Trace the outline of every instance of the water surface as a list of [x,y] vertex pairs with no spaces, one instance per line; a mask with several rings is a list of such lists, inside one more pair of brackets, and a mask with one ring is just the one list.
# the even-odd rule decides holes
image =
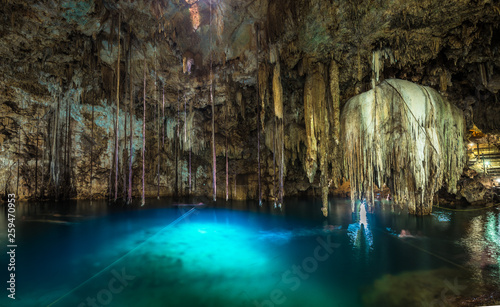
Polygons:
[[[317,306],[418,306],[451,304],[452,297],[475,295],[487,286],[499,281],[500,233],[500,215],[497,209],[466,212],[456,212],[438,209],[430,216],[416,217],[396,208],[389,202],[378,203],[373,207],[358,204],[353,214],[349,200],[331,199],[329,218],[322,217],[320,201],[310,200],[289,200],[280,208],[271,203],[260,206],[253,202],[219,202],[198,208],[173,206],[171,200],[151,200],[143,207],[85,201],[58,203],[22,203],[17,205],[16,301],[9,300],[5,289],[0,299],[0,305],[5,306]],[[1,263],[7,267],[6,240],[6,207],[0,214]],[[412,236],[398,237],[403,229]],[[8,280],[6,268],[2,276]]]

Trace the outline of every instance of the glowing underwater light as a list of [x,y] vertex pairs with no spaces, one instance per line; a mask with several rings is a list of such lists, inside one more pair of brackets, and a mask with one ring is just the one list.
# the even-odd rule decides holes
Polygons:
[[210,275],[216,275],[222,272],[247,271],[243,268],[253,267],[251,268],[264,271],[268,269],[268,255],[258,246],[257,233],[245,227],[230,224],[211,222],[187,222],[178,225],[167,232],[164,232],[162,238],[159,238],[154,252],[165,255],[182,255],[181,259],[183,263],[183,270],[189,272],[203,272]]

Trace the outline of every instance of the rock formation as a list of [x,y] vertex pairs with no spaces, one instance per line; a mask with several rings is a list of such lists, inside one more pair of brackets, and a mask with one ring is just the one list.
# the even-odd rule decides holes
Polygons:
[[[475,125],[485,133],[493,136],[499,134],[498,97],[500,74],[499,39],[500,5],[494,1],[423,1],[225,0],[140,0],[128,1],[90,0],[85,1],[63,0],[28,1],[8,0],[0,7],[0,188],[2,192],[15,191],[20,199],[113,198],[172,196],[202,196],[232,199],[258,199],[280,201],[284,196],[321,194],[326,215],[328,198],[341,185],[351,183],[353,197],[371,197],[372,186],[385,183],[403,206],[407,196],[410,212],[429,214],[433,196],[441,185],[453,194],[462,173],[461,137],[467,139],[470,135],[467,131]],[[408,134],[385,133],[384,144],[377,139],[382,128],[368,129],[369,118],[360,116],[359,112],[370,112],[374,121],[389,120],[384,106],[397,108],[395,120],[404,121],[404,101],[417,111],[408,99],[395,99],[399,94],[404,95],[407,87],[425,94],[426,105],[435,109],[419,119],[418,125],[407,120],[400,126]],[[371,112],[351,109],[353,102],[368,96],[379,97]],[[389,143],[397,136],[405,140],[398,149]],[[434,139],[430,141],[422,138],[421,124]],[[402,176],[403,163],[411,169],[410,179]],[[414,82],[410,87],[398,81],[383,81],[390,78]],[[358,162],[355,169],[344,162],[350,159]],[[466,132],[459,132],[461,113]],[[469,180],[461,180],[460,187],[465,191]],[[388,153],[389,149],[405,151],[400,153]],[[372,138],[359,133],[374,133]]]
[[465,130],[462,112],[445,100],[434,89],[416,85],[410,82],[396,79],[388,79],[373,89],[350,99],[346,104],[341,118],[343,135],[344,169],[351,185],[351,199],[366,198],[370,203],[375,200],[374,187],[382,188],[385,184],[393,193],[393,197],[396,203],[407,206],[411,213],[426,214],[431,212],[435,194],[444,184],[450,193],[457,193],[457,182],[464,168],[465,158],[464,134]]

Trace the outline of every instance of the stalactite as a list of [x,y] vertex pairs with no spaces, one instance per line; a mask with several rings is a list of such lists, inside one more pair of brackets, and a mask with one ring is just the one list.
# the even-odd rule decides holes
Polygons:
[[277,118],[273,117],[273,121],[274,125],[272,132],[273,136],[273,180],[273,190],[272,194],[274,205],[276,205],[276,198],[277,200],[276,193],[276,147],[276,119]]
[[[123,153],[122,164],[121,162],[122,168],[123,186],[122,188],[123,192],[122,197],[125,202],[127,198],[127,165],[126,161],[128,160],[126,156],[127,154],[127,119],[126,112],[124,112],[124,135],[123,140],[124,148]],[[126,111],[126,109],[125,102],[124,103],[124,107]],[[125,90],[126,92],[126,87]]]
[[[65,145],[66,149],[65,154],[65,163],[64,161],[65,169],[64,173],[65,175],[65,183],[66,187],[64,195],[65,199],[69,197],[68,193],[72,192],[71,191],[71,101],[73,100],[67,99],[66,126],[66,138]],[[72,71],[71,74],[72,76]]]
[[[261,178],[261,172],[260,149],[260,139],[261,135],[260,130],[261,122],[260,115],[261,95],[260,90],[261,92],[260,85],[260,76],[259,53],[259,26],[260,25],[256,24],[256,58],[257,66],[256,64],[257,70],[257,136],[258,142],[257,140],[258,146],[257,151],[258,151],[257,155],[258,163],[258,197],[259,205],[262,206],[262,199]],[[235,193],[236,195],[236,190]]]
[[[190,147],[188,143],[188,136],[187,138],[188,130],[187,111],[187,98],[188,97],[184,96],[184,133],[183,150],[184,152],[190,150]],[[190,187],[190,174],[188,171],[188,184]],[[188,155],[189,157],[189,152]]]
[[385,60],[389,60],[391,64],[395,64],[396,62],[392,51],[388,48],[382,48],[384,49],[380,49],[372,51],[372,88],[379,84],[381,72],[384,70],[384,64]]
[[[326,85],[327,73],[322,63],[311,63],[307,61],[304,69],[307,74],[304,89],[304,110],[306,126],[306,131],[307,149],[304,166],[309,180],[312,184],[314,180],[318,166],[318,161],[321,174],[320,178],[322,202],[323,204],[322,211],[326,217],[328,213],[328,203],[329,181],[328,166],[330,151],[335,148],[333,144],[335,136],[331,137],[330,132],[330,121],[335,121],[335,106],[330,107],[327,104],[327,90]],[[335,89],[335,85],[338,87],[338,83],[336,84],[330,84],[332,95],[337,95],[338,100],[338,89]],[[335,67],[329,69],[335,71]]]
[[[64,127],[65,125],[64,130],[65,135],[63,139],[64,143],[64,147],[63,166],[63,177],[64,179],[63,186],[67,187],[68,182],[67,181],[67,171],[68,173],[67,164],[67,158],[69,149],[68,146],[69,124],[68,126],[69,114],[69,109],[70,99],[66,99],[66,113]],[[65,199],[66,197],[66,189],[64,189],[63,196]]]
[[57,144],[58,142],[57,133],[59,130],[59,121],[60,99],[60,93],[57,99],[57,104],[56,111],[54,114],[54,120],[55,122],[53,132],[52,152],[51,157],[51,182],[54,184],[56,200],[58,198],[59,178],[58,173],[59,175],[58,164],[58,152],[56,149],[58,148]]
[[243,120],[245,121],[245,101],[243,101],[243,97],[241,91],[238,91],[236,94],[236,105],[239,106],[240,106],[240,114]]
[[358,45],[358,49],[356,58],[357,76],[356,75],[357,80],[357,84],[355,88],[355,94],[359,94],[361,91],[361,83],[363,74],[362,72],[361,59],[360,48]]
[[213,200],[216,201],[216,193],[217,189],[216,186],[216,164],[215,129],[215,108],[213,98],[213,85],[212,56],[212,31],[211,27],[212,21],[212,7],[210,4],[210,19],[209,23],[210,39],[210,51],[209,49],[210,55],[210,99],[212,110],[212,155],[213,171],[212,169],[213,177]]
[[329,119],[328,109],[326,105],[326,99],[320,99],[319,102],[321,103],[318,107],[320,111],[318,119],[319,123],[319,153],[321,176],[320,180],[322,197],[322,210],[324,217],[328,216],[328,200],[329,184],[328,175],[329,145],[330,142]]
[[339,78],[339,68],[337,63],[333,58],[330,63],[329,75],[330,89],[331,100],[330,117],[329,115],[330,134],[333,135],[333,141],[329,136],[329,156],[328,160],[331,166],[331,172],[332,183],[334,187],[338,187],[340,185],[341,173],[341,165],[340,161],[341,157],[340,150],[340,101]]
[[90,200],[92,201],[93,194],[92,190],[93,190],[93,154],[94,134],[94,110],[95,98],[95,94],[94,92],[92,104],[91,109],[92,107],[91,116],[91,139],[90,158]]
[[121,27],[121,14],[119,14],[118,25],[118,53],[117,58],[116,77],[117,81],[116,90],[116,116],[115,137],[116,141],[115,142],[115,191],[114,200],[116,203],[118,192],[118,175],[119,167],[118,169],[119,146],[119,105],[120,83],[120,53],[121,49],[120,45]]
[[132,63],[132,55],[131,40],[129,39],[130,48],[129,49],[129,100],[130,98],[129,104],[130,126],[130,138],[129,145],[130,149],[129,160],[129,175],[127,203],[130,204],[132,201],[132,184],[133,172],[132,168],[133,156],[133,80],[132,67],[131,69]]
[[282,119],[283,117],[283,100],[282,102],[283,93],[281,79],[281,75],[280,66],[279,62],[277,62],[274,68],[272,84],[273,84],[273,92],[274,110],[274,114],[278,119]]
[[[73,171],[72,164],[72,155],[73,151],[71,150],[72,146],[72,107],[70,104],[69,114],[69,118],[68,122],[69,126],[69,135],[68,139],[70,151],[68,153],[68,170],[69,168],[68,180],[70,188],[70,192],[71,192],[73,188],[72,184],[72,176],[73,174],[72,169]],[[81,105],[83,102],[81,94],[80,93],[77,97],[77,99],[78,99],[76,103]]]
[[[401,206],[406,205],[410,213],[419,214],[428,214],[432,211],[433,197],[444,184],[450,193],[456,193],[456,185],[464,166],[465,156],[463,141],[464,131],[464,121],[462,112],[446,101],[433,89],[417,85],[407,81],[390,79],[383,82],[374,89],[354,97],[347,102],[341,118],[341,124],[344,137],[344,170],[351,184],[351,198],[353,202],[358,198],[366,197],[369,202],[373,200],[373,185],[380,187],[385,184],[390,188],[395,202]],[[358,118],[356,122],[347,119]]]
[[156,126],[157,124],[157,199],[161,198],[160,197],[160,108],[158,96],[158,90],[159,92],[157,77],[157,50],[156,33],[155,35],[155,45],[154,54],[155,76],[155,98],[157,107],[155,112],[157,119]]
[[19,188],[20,170],[20,164],[21,146],[21,128],[19,124],[18,131],[18,145],[17,164],[17,172],[16,191],[16,195],[19,195]]
[[[112,175],[115,163],[115,159],[113,155],[109,170],[108,185],[108,202],[111,202],[112,198]],[[114,118],[113,121],[113,127],[116,127],[116,118]]]
[[37,121],[36,140],[36,144],[35,151],[36,149],[35,156],[35,190],[34,195],[35,199],[37,199],[38,183],[38,159],[39,141],[39,126],[40,120],[39,115]]
[[184,138],[183,149],[185,150],[189,149],[187,147],[187,128],[188,124],[187,123],[187,98],[188,97],[184,96]]
[[330,63],[330,90],[332,98],[332,109],[333,113],[331,117],[332,127],[334,140],[337,145],[339,144],[340,136],[340,101],[339,78],[339,69],[338,65],[336,61],[332,59]]
[[229,111],[228,108],[228,103],[226,100],[225,124],[225,159],[226,164],[225,162],[226,171],[225,169],[226,177],[226,187],[225,191],[226,197],[226,201],[228,201],[229,197],[229,178],[228,171],[229,173],[228,164],[228,134],[227,115]]
[[194,101],[192,99],[190,102],[189,114],[190,112],[189,121],[189,134],[188,138],[189,156],[189,165],[188,176],[189,186],[189,193],[193,192],[192,191],[192,168],[191,170],[192,164],[191,166],[192,160],[192,149],[193,143],[192,145],[193,129],[193,105]]
[[145,127],[146,123],[146,54],[144,57],[144,79],[143,86],[144,90],[143,95],[143,127],[142,132],[143,136],[142,157],[142,196],[141,205],[143,206],[145,203],[145,137],[146,131]]
[[372,70],[373,74],[372,81],[372,88],[376,88],[375,87],[379,81],[380,75],[380,71],[382,70],[381,65],[381,51],[379,50],[374,50],[372,53]]
[[488,80],[485,67],[484,68],[484,63],[480,63],[479,66],[479,71],[481,82],[481,84],[485,87],[487,87],[488,83]]
[[315,79],[315,74],[307,74],[305,83],[304,88],[304,112],[306,132],[307,146],[306,160],[304,164],[305,170],[310,183],[314,182],[314,177],[316,173],[317,165],[317,142],[315,129],[314,106],[315,100],[319,99],[316,94],[318,92],[316,88],[318,85]]
[[[189,193],[191,193],[192,187],[192,179],[191,166],[192,150],[190,145],[189,150],[189,163],[188,178],[188,182],[189,190],[188,188]],[[191,139],[188,141],[191,142]]]
[[72,109],[70,104],[69,108],[68,121],[68,136],[67,141],[69,145],[68,146],[67,162],[68,166],[67,167],[68,171],[67,175],[68,180],[67,181],[69,188],[69,192],[71,192],[72,186],[72,181],[71,183],[72,175],[72,171],[71,173],[72,167],[71,154],[72,152],[71,147],[71,137],[72,133],[71,126],[71,120],[72,118],[71,113]]
[[[164,124],[165,120],[165,94],[164,89],[165,85],[163,82],[162,87],[162,121]],[[162,132],[162,144],[164,147],[165,135],[165,127],[163,127]]]
[[232,199],[237,199],[237,188],[236,190],[237,176],[236,171],[234,171],[233,178],[234,185],[233,190],[234,188],[234,194],[232,195]]
[[[283,106],[283,94],[280,62],[277,49],[273,48],[271,54],[271,62],[275,63],[273,71],[272,84],[274,111],[274,127],[273,148],[274,180],[276,180],[276,162],[277,164],[279,185],[277,194],[274,195],[275,203],[278,198],[281,205],[283,201],[284,193],[284,175],[285,171],[284,158],[284,129]],[[276,187],[275,192],[276,194]]]
[[[192,124],[193,124],[191,116],[189,115],[186,120],[185,126],[186,124],[187,128],[187,141],[186,148],[188,152],[188,168],[187,173],[188,191],[188,195],[192,194],[191,193],[192,176],[191,169],[192,147],[192,139],[191,141],[192,133]],[[192,102],[190,99],[190,108],[188,112],[186,109],[185,113],[191,113],[192,106]],[[186,105],[185,108],[187,107]]]
[[178,182],[179,182],[178,178],[179,174],[178,170],[179,150],[180,144],[179,146],[180,140],[180,117],[179,110],[180,110],[179,106],[180,102],[179,91],[178,89],[177,104],[176,102],[177,108],[177,115],[176,113],[177,121],[177,132],[175,140],[175,191],[175,196],[178,197]]
[[259,81],[260,103],[260,122],[262,129],[263,130],[264,130],[265,124],[265,102],[268,90],[268,68],[266,64],[267,63],[262,63],[259,67],[259,72],[258,77]]
[[286,168],[285,161],[284,140],[285,140],[284,133],[284,126],[285,126],[284,122],[284,118],[280,120],[281,122],[281,156],[280,177],[280,200],[281,204],[283,204],[284,194],[285,196],[284,184],[285,170],[286,172],[285,166]]

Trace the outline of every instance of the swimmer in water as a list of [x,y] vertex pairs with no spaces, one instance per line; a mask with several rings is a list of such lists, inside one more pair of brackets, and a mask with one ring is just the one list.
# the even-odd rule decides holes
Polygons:
[[409,230],[403,230],[405,229],[401,230],[401,232],[398,237],[401,238],[412,238],[415,236],[411,235],[411,234]]

